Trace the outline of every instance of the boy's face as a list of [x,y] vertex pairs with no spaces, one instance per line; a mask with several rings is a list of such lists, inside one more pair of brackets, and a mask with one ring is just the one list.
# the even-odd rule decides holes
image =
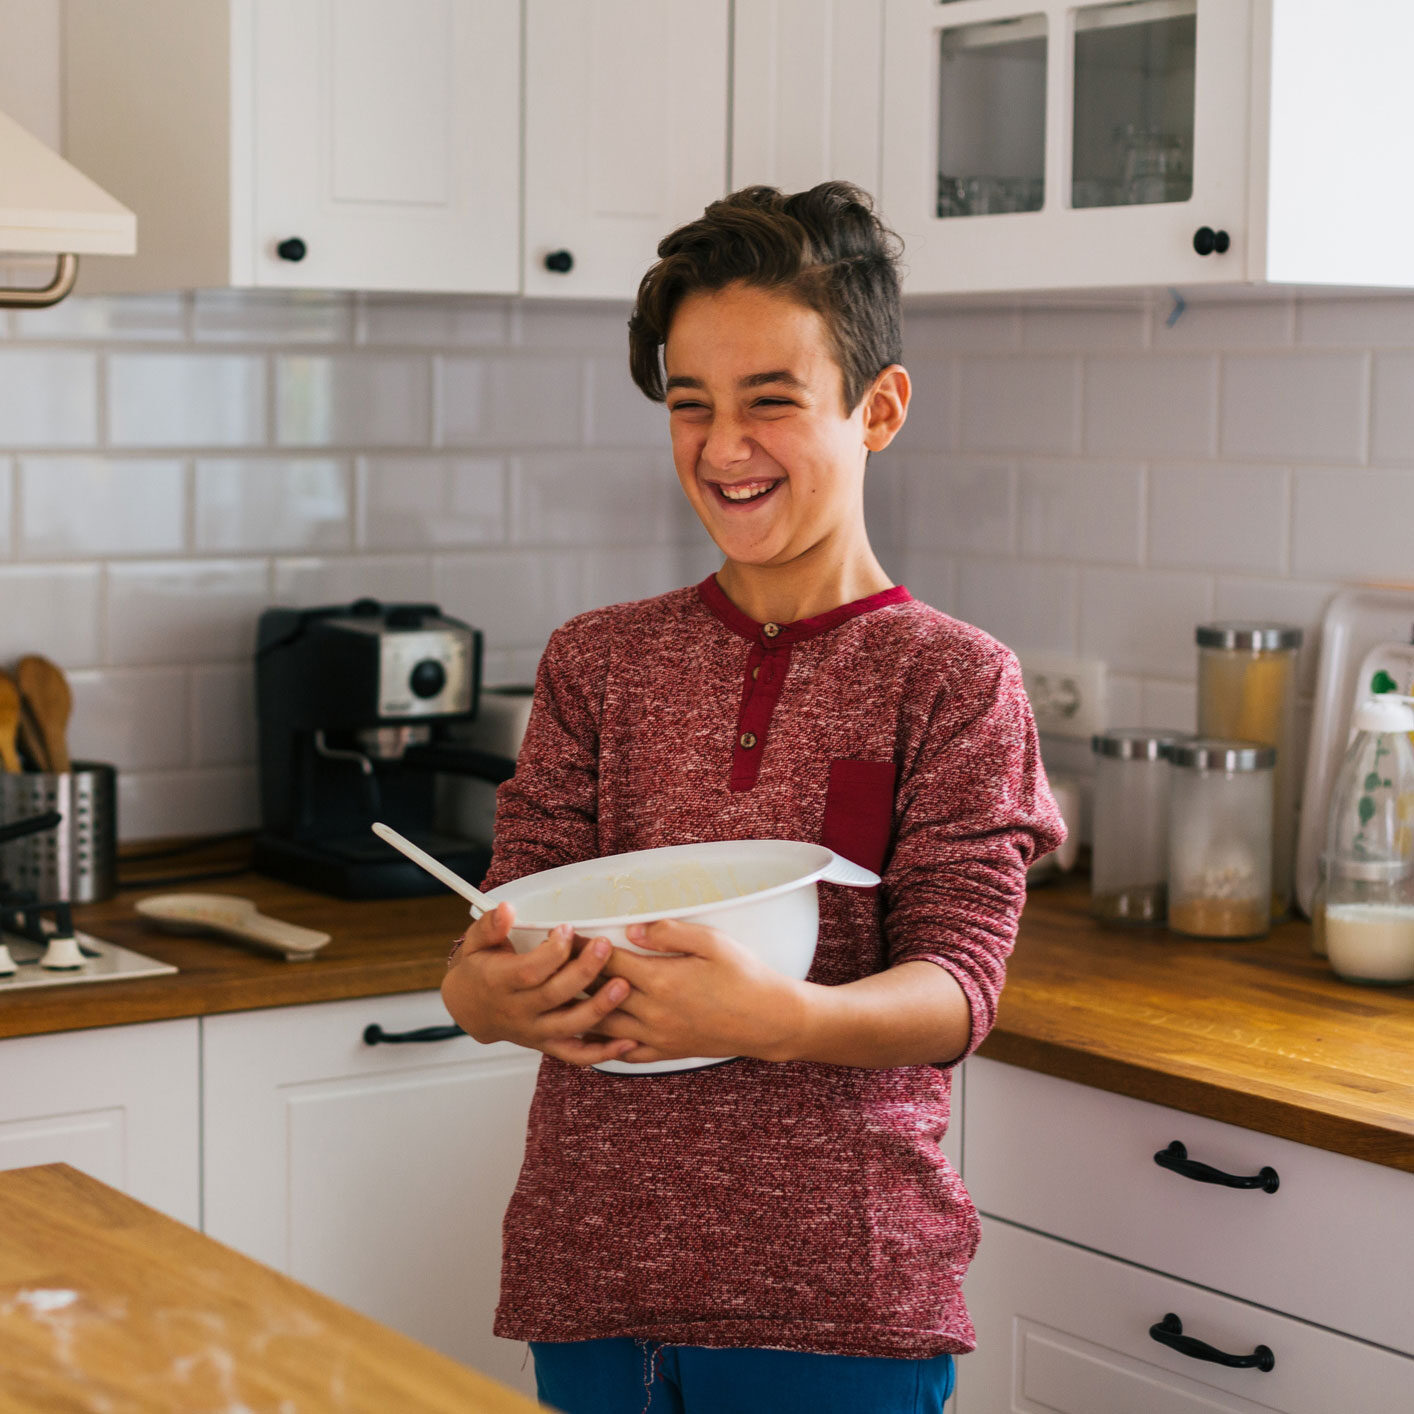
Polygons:
[[674,467],[689,501],[728,560],[755,566],[785,566],[815,548],[836,548],[845,554],[864,539],[862,491],[866,452],[890,441],[892,430],[879,442],[870,391],[851,413],[843,410],[843,378],[821,316],[786,296],[736,283],[715,293],[699,292],[685,298],[673,317],[664,350]]

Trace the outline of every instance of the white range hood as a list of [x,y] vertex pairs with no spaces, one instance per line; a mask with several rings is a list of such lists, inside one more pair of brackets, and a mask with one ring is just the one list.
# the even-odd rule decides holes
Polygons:
[[42,290],[0,289],[0,305],[30,306],[52,304],[72,289],[79,254],[132,255],[136,250],[136,219],[133,213],[4,113],[0,113],[0,262],[8,255],[51,255],[59,258],[54,283]]

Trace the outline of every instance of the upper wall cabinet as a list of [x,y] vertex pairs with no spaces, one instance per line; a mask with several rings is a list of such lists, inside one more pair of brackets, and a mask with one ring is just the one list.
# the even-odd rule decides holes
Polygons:
[[81,288],[89,291],[234,286],[513,292],[519,287],[520,5],[509,0],[66,0],[65,146],[68,157],[136,211],[141,234],[137,258],[85,261]]
[[706,204],[726,193],[729,0],[526,0],[524,292],[528,294],[630,298],[655,255],[656,244],[672,227],[699,216]]
[[735,0],[733,27],[731,189],[763,183],[792,193],[838,177],[851,180],[872,194],[878,194],[883,8],[881,0]]
[[1414,8],[1376,0],[1103,0],[886,0],[882,190],[885,213],[906,241],[909,293],[968,293],[1164,285],[1314,284],[1389,287],[1414,285],[1414,246],[1406,238],[1414,208],[1414,191],[1389,168],[1398,135],[1414,129],[1414,91],[1405,72],[1414,37]]

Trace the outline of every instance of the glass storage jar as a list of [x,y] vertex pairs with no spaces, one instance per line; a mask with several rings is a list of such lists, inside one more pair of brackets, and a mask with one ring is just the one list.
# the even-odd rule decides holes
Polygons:
[[1296,803],[1299,764],[1296,740],[1297,657],[1304,631],[1292,625],[1255,622],[1218,622],[1198,626],[1198,736],[1249,741],[1271,746],[1276,752],[1273,785],[1271,913],[1274,920],[1283,917],[1290,908],[1295,859]]
[[1174,768],[1171,782],[1168,889],[1168,928],[1193,937],[1250,938],[1266,934],[1271,922],[1271,843],[1274,748],[1254,742],[1201,738],[1173,743],[1167,750]]
[[1414,729],[1414,710],[1408,699],[1383,697],[1368,700],[1356,709],[1353,724],[1355,732],[1332,793],[1327,832],[1324,935],[1327,957],[1334,971],[1349,981],[1394,986],[1414,981],[1414,749],[1409,738]]
[[1162,923],[1165,917],[1168,864],[1168,824],[1171,765],[1165,749],[1189,734],[1140,728],[1115,728],[1091,737],[1096,762],[1093,822],[1091,912],[1099,920],[1121,923]]

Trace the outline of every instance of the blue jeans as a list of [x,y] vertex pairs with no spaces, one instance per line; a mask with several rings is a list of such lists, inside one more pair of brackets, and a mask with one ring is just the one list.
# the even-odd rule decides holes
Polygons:
[[941,1414],[954,1382],[953,1357],[945,1354],[927,1360],[838,1356],[755,1348],[721,1349],[671,1345],[627,1338],[562,1343],[531,1342],[539,1400],[566,1414]]

